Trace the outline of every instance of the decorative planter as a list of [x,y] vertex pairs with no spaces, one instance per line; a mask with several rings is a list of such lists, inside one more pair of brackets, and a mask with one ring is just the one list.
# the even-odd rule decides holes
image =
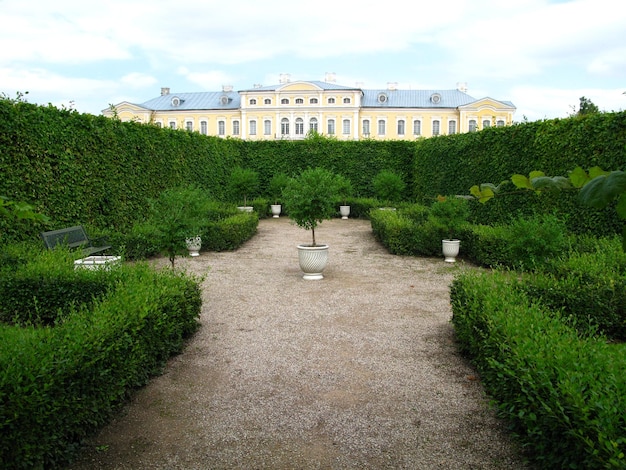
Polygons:
[[201,236],[197,236],[195,237],[186,238],[186,244],[189,251],[189,255],[192,257],[196,257],[199,256],[199,252],[201,248]]
[[106,270],[110,270],[112,267],[121,265],[121,256],[90,256],[85,258],[79,259],[74,261],[74,269],[82,269],[97,270],[101,269]]
[[274,219],[275,218],[279,218],[281,211],[281,205],[279,204],[272,204],[271,207],[271,211]]
[[299,262],[300,267],[304,274],[302,279],[309,280],[320,280],[324,278],[322,273],[327,264],[328,258],[328,245],[318,245],[314,246],[308,245],[298,245]]
[[443,239],[442,242],[442,250],[444,257],[444,261],[452,263],[455,262],[455,259],[459,252],[460,246],[460,240],[454,239]]
[[345,220],[346,218],[347,220],[350,213],[350,206],[348,205],[342,205],[341,204],[340,209],[341,218]]
[[238,206],[237,209],[244,212],[253,212],[254,207],[252,206]]

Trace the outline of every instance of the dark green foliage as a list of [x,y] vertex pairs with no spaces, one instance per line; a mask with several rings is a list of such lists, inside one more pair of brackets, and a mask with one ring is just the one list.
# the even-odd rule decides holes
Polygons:
[[403,197],[406,185],[401,176],[395,172],[390,170],[382,170],[376,175],[372,181],[372,186],[375,196],[380,200],[387,204],[393,204],[401,201]]
[[242,212],[220,220],[211,222],[204,228],[202,236],[202,250],[219,251],[233,250],[237,248],[256,234],[258,225],[258,217],[257,212],[248,213]]
[[[197,329],[201,303],[200,291],[197,281],[169,272],[157,272],[144,265],[118,267],[107,274],[111,279],[102,279],[103,283],[112,287],[89,305],[78,304],[65,310],[63,322],[52,328],[0,326],[0,396],[2,400],[0,411],[0,461],[5,469],[22,469],[63,467],[76,451],[84,439],[109,420],[133,389],[146,383],[150,376],[160,373],[168,357],[182,349],[184,339]],[[77,272],[77,279],[83,275]]]
[[86,305],[105,294],[111,288],[112,277],[104,271],[75,270],[73,262],[76,257],[71,253],[61,249],[42,251],[32,249],[30,256],[13,269],[6,269],[0,277],[0,322],[7,324],[42,326],[51,326],[61,321],[72,305]]
[[284,173],[277,173],[270,179],[267,191],[269,197],[273,202],[273,204],[280,204],[283,189],[286,187],[289,181],[289,176]]
[[316,246],[315,233],[315,228],[325,220],[331,219],[336,214],[337,188],[337,179],[335,173],[320,167],[303,170],[296,178],[291,179],[283,191],[282,196],[287,214],[298,226],[307,230],[311,230],[312,236],[311,246]]
[[259,174],[254,170],[237,166],[232,171],[229,177],[228,186],[233,201],[243,202],[243,206],[247,206],[248,197],[256,196],[259,186]]
[[541,468],[626,469],[626,374],[626,350],[623,344],[608,344],[604,339],[588,335],[584,336],[561,321],[558,314],[531,302],[523,292],[514,286],[511,276],[503,273],[491,274],[466,273],[456,277],[451,289],[453,320],[461,349],[469,355],[479,370],[484,386],[497,403],[501,415],[508,419],[523,445],[531,450],[527,455]]
[[469,215],[468,201],[465,198],[453,197],[439,197],[430,207],[429,217],[433,225],[439,226],[443,232],[441,239],[458,239],[468,221]]

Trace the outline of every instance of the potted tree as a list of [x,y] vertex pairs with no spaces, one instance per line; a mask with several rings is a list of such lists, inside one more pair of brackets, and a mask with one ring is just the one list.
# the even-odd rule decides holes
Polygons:
[[235,198],[243,197],[243,206],[238,207],[241,211],[252,212],[253,207],[247,205],[247,198],[258,190],[259,180],[258,173],[253,170],[237,166],[231,172],[229,180],[229,187]]
[[444,261],[453,263],[458,255],[460,248],[460,244],[459,235],[469,216],[469,207],[466,199],[459,197],[448,197],[438,196],[437,200],[431,205],[429,217],[431,217],[436,225],[441,228],[442,237],[442,252],[444,256]]
[[173,269],[176,255],[183,254],[188,251],[191,256],[198,256],[201,245],[201,235],[202,227],[206,224],[210,203],[210,199],[204,191],[192,186],[187,187],[173,188],[163,191],[156,200],[151,201],[150,208],[150,223],[157,229],[159,249],[167,254]]
[[326,266],[328,258],[328,245],[316,243],[315,228],[325,220],[331,219],[335,212],[335,205],[337,198],[337,181],[335,173],[322,168],[309,169],[300,173],[296,178],[291,179],[283,191],[283,200],[289,217],[300,227],[311,231],[312,238],[311,243],[298,245],[300,267],[304,273],[303,278],[307,280],[319,280],[324,278],[322,273]]
[[350,212],[350,207],[346,199],[352,195],[353,189],[351,181],[346,177],[342,175],[336,175],[337,188],[337,192],[341,202],[339,207],[342,220],[348,219]]
[[274,218],[279,218],[282,208],[280,202],[283,190],[287,185],[289,181],[289,177],[283,173],[279,173],[274,175],[271,179],[269,183],[268,191],[271,198],[274,202],[274,204],[271,204],[271,211]]

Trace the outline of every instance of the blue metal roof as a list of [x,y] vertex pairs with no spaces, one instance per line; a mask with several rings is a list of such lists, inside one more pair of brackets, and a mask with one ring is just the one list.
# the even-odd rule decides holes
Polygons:
[[[217,110],[221,109],[228,110],[235,110],[240,108],[240,96],[238,92],[232,91],[227,92],[204,92],[172,93],[163,95],[140,104],[140,106],[151,110],[160,111],[195,110],[200,110],[204,109]],[[176,97],[179,101],[178,106],[174,105]]]
[[[363,94],[361,107],[368,108],[455,108],[478,101],[471,96],[459,90],[433,90],[363,89],[356,87],[349,87],[321,81],[306,81],[324,90],[360,90]],[[202,110],[238,110],[241,105],[241,97],[238,91],[223,91],[216,92],[169,93],[147,101],[139,105],[147,109],[157,111]],[[293,82],[241,90],[246,92],[263,91],[275,91]],[[514,107],[510,101],[500,101],[501,103]]]
[[362,107],[389,108],[454,108],[474,102],[476,99],[461,91],[457,90],[396,90],[382,89],[378,90],[364,89],[363,94]]

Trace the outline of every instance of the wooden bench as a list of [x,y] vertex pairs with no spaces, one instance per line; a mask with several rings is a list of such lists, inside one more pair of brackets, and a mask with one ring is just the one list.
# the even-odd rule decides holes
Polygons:
[[67,246],[72,249],[81,249],[85,257],[95,253],[99,253],[111,248],[110,245],[95,243],[88,237],[83,227],[79,225],[67,228],[40,233],[47,248],[52,249],[59,245]]

